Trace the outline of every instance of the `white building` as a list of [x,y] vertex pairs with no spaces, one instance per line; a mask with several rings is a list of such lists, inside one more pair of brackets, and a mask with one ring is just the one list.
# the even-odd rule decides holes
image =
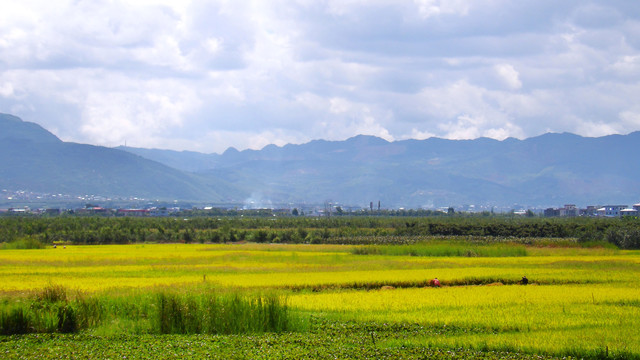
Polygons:
[[[628,205],[607,205],[603,207],[604,211],[604,215],[602,216],[611,217],[618,217],[622,216],[622,212],[621,211],[628,208]],[[598,210],[598,215],[601,216],[599,211],[603,209],[601,209]]]

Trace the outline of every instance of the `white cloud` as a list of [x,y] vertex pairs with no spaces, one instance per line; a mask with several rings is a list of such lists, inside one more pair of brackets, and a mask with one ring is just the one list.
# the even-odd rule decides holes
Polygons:
[[621,131],[629,131],[629,129],[640,129],[640,111],[632,112],[634,111],[626,111],[620,114],[620,118],[625,126],[625,127],[626,128]]
[[0,96],[7,97],[9,97],[13,95],[14,93],[14,89],[12,84],[8,82],[4,83],[0,83]]
[[508,64],[498,64],[494,66],[495,70],[500,79],[509,89],[516,90],[520,89],[522,87],[522,83],[519,78],[519,74],[512,65]]
[[521,137],[522,131],[516,126],[509,122],[496,124],[489,119],[484,118],[483,116],[473,117],[465,114],[458,116],[457,120],[439,124],[439,130],[445,133],[444,137],[450,139],[457,139],[461,140],[468,139],[474,139],[480,137],[485,137],[503,140],[508,137]]
[[413,139],[422,140],[434,137],[436,137],[437,136],[433,133],[426,131],[421,131],[417,129],[413,128],[411,131],[410,135],[407,137]]
[[570,131],[589,136],[639,130],[637,96],[640,91],[640,3],[630,2],[513,2],[502,0],[416,0],[412,2],[349,0],[248,1],[210,0],[62,1],[26,0],[4,4],[0,16],[0,108],[54,130],[63,139],[106,145],[132,144],[222,152],[226,147],[259,148],[269,143],[302,142],[319,138],[339,140],[363,133],[391,139],[439,137],[466,138],[485,136],[496,138],[534,136],[546,131]]
[[[200,139],[200,143],[213,143],[221,152],[230,147],[236,147],[238,143],[248,144],[245,148],[257,150],[261,149],[266,146],[272,144],[279,146],[283,146],[290,143],[299,143],[313,140],[310,138],[304,138],[300,141],[301,134],[292,135],[277,129],[272,131],[263,131],[258,133],[249,131],[213,131],[208,133]],[[180,148],[178,143],[176,148]]]
[[418,7],[420,15],[425,18],[442,15],[467,15],[473,1],[463,0],[414,0]]
[[333,98],[329,100],[329,111],[334,114],[339,114],[348,112],[350,107],[351,107],[349,103],[346,99],[338,98]]
[[146,137],[157,137],[160,133],[167,132],[183,125],[184,114],[192,108],[197,100],[186,88],[179,92],[174,89],[164,94],[129,91],[122,91],[109,93],[105,92],[90,93],[83,102],[83,116],[86,120],[81,128],[81,133],[93,141],[90,142],[104,145],[117,145],[124,140],[130,139],[139,144],[145,144]]
[[621,76],[637,78],[640,74],[640,55],[625,55],[620,58],[614,63],[610,67],[614,72]]
[[438,118],[455,118],[462,115],[470,116],[475,119],[476,115],[486,114],[487,116],[504,118],[504,114],[500,113],[499,109],[495,109],[487,101],[488,90],[470,83],[464,80],[461,80],[441,87],[431,87],[425,88],[418,94],[418,98],[422,104],[422,111],[430,116]]
[[209,38],[204,42],[204,46],[206,50],[210,52],[211,54],[215,54],[219,52],[221,49],[224,43],[224,39],[214,38]]
[[393,135],[391,135],[387,129],[372,115],[366,115],[357,121],[351,124],[346,129],[344,137],[351,136],[354,134],[373,135],[384,139],[388,141],[391,141],[395,140]]
[[586,122],[581,119],[574,118],[571,119],[577,123],[576,129],[584,136],[591,137],[597,137],[604,136],[617,133],[616,127],[615,125],[601,122]]
[[311,126],[312,131],[317,134],[322,134],[321,138],[332,140],[342,140],[360,134],[377,136],[390,141],[394,140],[394,136],[389,131],[384,124],[392,120],[392,115],[374,107],[373,108],[366,104],[352,102],[343,98],[324,98],[315,94],[306,93],[300,94],[296,97],[298,104],[320,114],[321,120]]

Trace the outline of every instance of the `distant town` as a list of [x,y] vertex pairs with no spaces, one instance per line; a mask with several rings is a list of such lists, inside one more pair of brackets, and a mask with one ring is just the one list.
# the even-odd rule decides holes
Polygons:
[[[0,215],[17,215],[24,214],[54,216],[66,214],[73,215],[86,215],[152,217],[181,216],[193,215],[228,216],[306,216],[363,215],[369,214],[399,216],[420,216],[462,214],[510,214],[516,216],[571,217],[636,217],[640,215],[640,203],[632,205],[620,204],[591,205],[581,208],[573,204],[566,204],[562,207],[541,209],[516,206],[510,209],[471,205],[442,207],[426,209],[410,209],[398,208],[390,209],[382,207],[380,201],[369,202],[367,206],[353,206],[327,202],[323,204],[256,204],[252,203],[238,204],[195,205],[189,203],[152,201],[135,197],[116,198],[94,195],[77,196],[61,194],[47,194],[24,191],[15,191],[1,190]],[[14,206],[7,206],[7,204],[21,204]]]

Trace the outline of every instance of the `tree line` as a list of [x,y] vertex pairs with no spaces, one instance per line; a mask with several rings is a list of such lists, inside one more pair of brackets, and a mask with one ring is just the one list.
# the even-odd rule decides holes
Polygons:
[[468,216],[409,217],[389,216],[285,217],[215,217],[207,216],[152,218],[134,218],[62,216],[58,217],[0,217],[0,243],[7,243],[27,239],[49,245],[57,243],[78,244],[110,244],[183,242],[188,243],[222,243],[244,241],[263,243],[354,243],[354,239],[361,239],[364,244],[367,238],[384,237],[402,242],[402,238],[433,236],[465,236],[495,238],[574,238],[581,242],[606,241],[624,249],[640,249],[640,221],[636,218],[609,219],[597,218],[516,218],[505,216]]

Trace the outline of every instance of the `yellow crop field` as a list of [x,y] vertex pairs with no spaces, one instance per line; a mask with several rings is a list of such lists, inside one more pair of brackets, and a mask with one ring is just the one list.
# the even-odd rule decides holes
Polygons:
[[[485,349],[504,349],[537,353],[563,354],[574,349],[588,351],[609,350],[613,352],[640,355],[640,274],[640,252],[634,251],[545,249],[531,249],[526,257],[427,257],[354,254],[352,246],[289,245],[202,245],[167,244],[151,245],[72,246],[34,250],[7,250],[0,252],[0,295],[5,298],[34,291],[53,284],[88,293],[117,293],[123,289],[140,289],[160,287],[180,288],[186,291],[208,289],[268,290],[278,292],[287,301],[290,307],[304,316],[322,316],[349,321],[418,324],[443,331],[439,336],[414,335],[400,340],[394,339],[379,345],[389,347],[412,346],[459,347]],[[427,281],[437,276],[445,286],[438,288],[423,287]],[[530,286],[516,285],[524,274],[531,280]]]
[[122,287],[140,287],[207,282],[224,287],[257,288],[267,287],[302,288],[310,286],[327,287],[349,287],[353,284],[419,282],[438,277],[446,284],[481,283],[492,280],[515,281],[525,274],[539,284],[635,283],[640,265],[640,255],[633,252],[619,252],[615,255],[551,255],[510,258],[413,257],[405,256],[352,255],[350,246],[276,245],[195,245],[171,244],[159,245],[68,246],[64,248],[35,250],[7,250],[0,252],[0,292],[29,291],[53,283],[84,291],[94,291]]

